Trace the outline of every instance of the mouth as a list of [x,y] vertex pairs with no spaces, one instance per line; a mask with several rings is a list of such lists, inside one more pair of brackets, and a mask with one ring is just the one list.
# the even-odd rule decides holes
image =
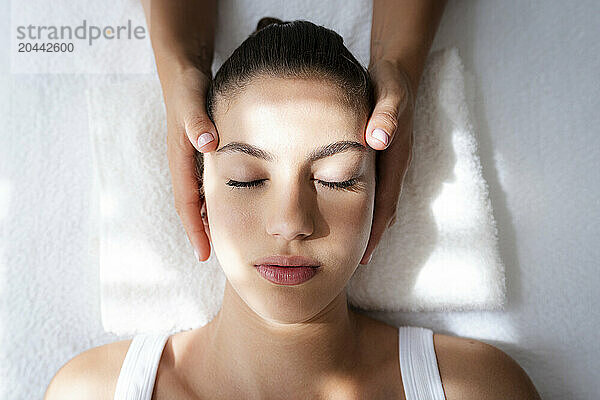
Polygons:
[[322,264],[317,260],[310,257],[298,255],[270,255],[272,256],[263,257],[258,259],[253,263],[255,266],[262,265],[278,267],[311,267],[311,268],[320,266]]
[[285,266],[270,264],[261,264],[257,265],[254,265],[261,277],[272,283],[283,285],[297,285],[305,282],[311,279],[317,274],[319,266],[303,266],[299,265],[291,266]]
[[313,268],[315,269],[321,267],[318,265],[286,265],[268,264],[258,264],[260,265],[255,265],[255,267],[261,266],[270,267],[289,268]]

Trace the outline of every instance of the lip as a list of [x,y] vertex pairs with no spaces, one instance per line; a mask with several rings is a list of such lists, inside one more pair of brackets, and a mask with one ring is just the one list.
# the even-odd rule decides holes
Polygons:
[[255,266],[264,265],[278,266],[285,267],[297,267],[301,266],[310,267],[319,267],[320,263],[316,260],[312,258],[298,255],[273,255],[257,259],[254,263]]
[[255,266],[261,276],[270,282],[282,285],[297,285],[307,281],[317,274],[318,267],[296,266],[289,266],[285,267],[272,265],[261,265],[263,264]]
[[298,255],[272,255],[257,259],[254,263],[254,265],[261,276],[265,279],[273,283],[284,285],[296,285],[304,282],[310,279],[317,274],[320,264],[318,261],[312,258]]

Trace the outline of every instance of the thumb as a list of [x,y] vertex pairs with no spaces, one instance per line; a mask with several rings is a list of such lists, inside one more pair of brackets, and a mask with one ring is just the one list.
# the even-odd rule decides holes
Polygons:
[[198,151],[204,153],[214,151],[218,146],[218,136],[216,128],[210,119],[207,114],[196,113],[190,113],[184,117],[184,128],[189,140]]
[[414,101],[414,95],[408,74],[405,70],[391,66],[385,62],[381,62],[372,66],[370,70],[374,79],[376,91],[376,103],[367,125],[365,141],[375,150],[383,150],[389,147],[394,140],[401,121],[411,115]]
[[386,149],[390,145],[394,138],[398,125],[399,116],[401,112],[401,107],[404,108],[404,104],[401,104],[401,99],[396,99],[392,97],[388,97],[379,101],[376,105],[371,116],[366,129],[367,134],[365,140],[373,149],[378,150]]

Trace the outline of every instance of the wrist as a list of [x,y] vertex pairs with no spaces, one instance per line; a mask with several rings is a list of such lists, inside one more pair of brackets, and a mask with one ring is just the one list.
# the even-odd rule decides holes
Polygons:
[[375,40],[371,42],[370,57],[370,65],[382,61],[390,62],[392,64],[407,77],[410,84],[412,92],[416,95],[420,80],[429,48],[424,48],[419,42],[394,40],[390,40],[381,41]]
[[158,75],[167,109],[169,104],[183,96],[183,91],[187,93],[188,90],[198,90],[202,92],[212,79],[212,75],[210,68],[206,69],[206,64],[202,65],[187,57],[178,55],[168,56],[165,55],[159,62],[157,59],[157,67]]
[[210,78],[212,78],[212,72],[213,50],[211,46],[200,46],[200,51],[189,51],[184,48],[172,48],[159,50],[155,49],[155,57],[159,78],[168,80],[185,72],[191,70],[198,70],[204,73]]

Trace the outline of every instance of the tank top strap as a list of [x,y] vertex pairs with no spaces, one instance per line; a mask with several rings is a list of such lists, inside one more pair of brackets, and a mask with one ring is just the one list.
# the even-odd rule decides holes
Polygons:
[[131,342],[122,366],[117,383],[114,400],[151,400],[158,367],[165,344],[170,335],[162,333],[142,333],[134,336]]
[[405,396],[407,400],[446,400],[438,367],[433,340],[433,331],[428,328],[405,326],[399,327],[399,354],[401,374],[404,388]]

